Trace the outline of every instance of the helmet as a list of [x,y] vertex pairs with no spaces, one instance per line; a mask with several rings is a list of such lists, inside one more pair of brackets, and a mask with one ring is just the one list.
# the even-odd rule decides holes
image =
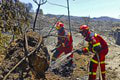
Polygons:
[[89,31],[89,27],[86,25],[81,25],[80,27],[80,31],[79,31],[84,37],[88,36]]
[[56,24],[56,28],[57,30],[61,29],[64,25],[62,22],[57,22]]
[[88,31],[89,29],[90,28],[86,25],[81,25],[80,27],[80,31]]

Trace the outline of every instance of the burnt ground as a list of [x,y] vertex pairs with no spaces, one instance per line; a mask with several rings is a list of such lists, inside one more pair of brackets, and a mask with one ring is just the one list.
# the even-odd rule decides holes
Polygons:
[[[87,55],[82,55],[74,54],[74,63],[76,64],[76,68],[75,66],[73,73],[72,72],[71,76],[67,77],[63,77],[59,75],[57,75],[50,71],[47,71],[45,75],[46,75],[47,80],[87,80],[88,76],[88,71],[89,61],[92,56],[93,55],[85,56]],[[106,80],[120,80],[120,53],[119,49],[120,51],[120,46],[117,45],[113,43],[108,40],[109,46],[109,52],[107,56],[106,57]],[[5,64],[1,63],[0,66],[2,65],[2,66],[4,65],[4,67],[8,67],[10,69],[6,70],[8,69],[4,70],[4,71],[8,72],[13,66],[12,64],[14,64],[13,61],[5,61],[3,60],[4,56],[5,55],[0,55],[0,62],[5,62],[3,63]],[[12,79],[13,75],[15,80],[16,80],[20,77],[19,72],[19,71],[17,72],[16,70],[16,73],[12,73],[10,74],[12,75],[8,76],[12,78],[9,80],[14,80]],[[26,78],[23,79],[27,80],[31,80],[31,72],[27,73],[26,72],[22,75],[26,76]],[[0,69],[0,74],[2,73],[2,69]],[[5,77],[2,75],[0,75],[0,77]],[[30,74],[27,76],[26,75],[26,74]]]

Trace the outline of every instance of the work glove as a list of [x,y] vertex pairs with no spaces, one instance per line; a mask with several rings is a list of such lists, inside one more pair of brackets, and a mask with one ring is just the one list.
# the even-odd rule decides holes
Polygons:
[[84,52],[81,50],[75,50],[74,52],[78,53],[80,55]]

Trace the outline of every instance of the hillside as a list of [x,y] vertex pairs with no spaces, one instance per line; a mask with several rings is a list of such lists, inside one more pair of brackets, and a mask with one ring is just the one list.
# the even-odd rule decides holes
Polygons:
[[[70,17],[71,21],[71,27],[72,29],[77,28],[81,25],[84,24],[89,25],[90,26],[92,30],[97,31],[104,31],[109,30],[109,31],[113,29],[111,28],[118,27],[119,26],[120,28],[120,19],[117,19],[105,16],[101,17],[89,18],[91,17],[84,17],[72,16]],[[67,23],[68,25],[68,19],[67,15],[63,15],[63,16],[60,20],[64,22],[64,25],[65,23],[68,27]],[[57,18],[61,15],[48,14],[44,15],[50,18],[52,18],[57,17]]]
[[[118,21],[119,23],[120,19],[113,18],[105,16],[97,17],[90,18],[90,16],[87,17],[91,19],[91,20],[98,21],[110,21],[117,22]],[[71,20],[77,20],[75,21],[85,20],[83,18],[85,17],[74,16],[70,16],[71,18]],[[54,16],[58,17],[61,15],[49,14],[45,14],[45,16],[47,16],[51,18],[56,17]],[[65,18],[63,19],[67,19],[68,18],[67,15],[62,16]]]

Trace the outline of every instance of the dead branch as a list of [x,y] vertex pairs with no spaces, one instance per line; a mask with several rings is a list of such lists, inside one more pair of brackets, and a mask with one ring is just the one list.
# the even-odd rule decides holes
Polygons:
[[28,51],[28,46],[26,34],[25,34],[24,38],[25,36],[25,45],[26,47],[25,48],[28,54],[19,61],[11,70],[7,73],[3,79],[4,80],[8,79],[7,78],[10,74],[12,72],[21,64],[24,60],[32,54],[39,50],[41,46],[42,41],[41,43],[42,39],[41,41],[39,36],[39,42],[36,48],[35,47],[35,51],[34,49],[30,54]]

